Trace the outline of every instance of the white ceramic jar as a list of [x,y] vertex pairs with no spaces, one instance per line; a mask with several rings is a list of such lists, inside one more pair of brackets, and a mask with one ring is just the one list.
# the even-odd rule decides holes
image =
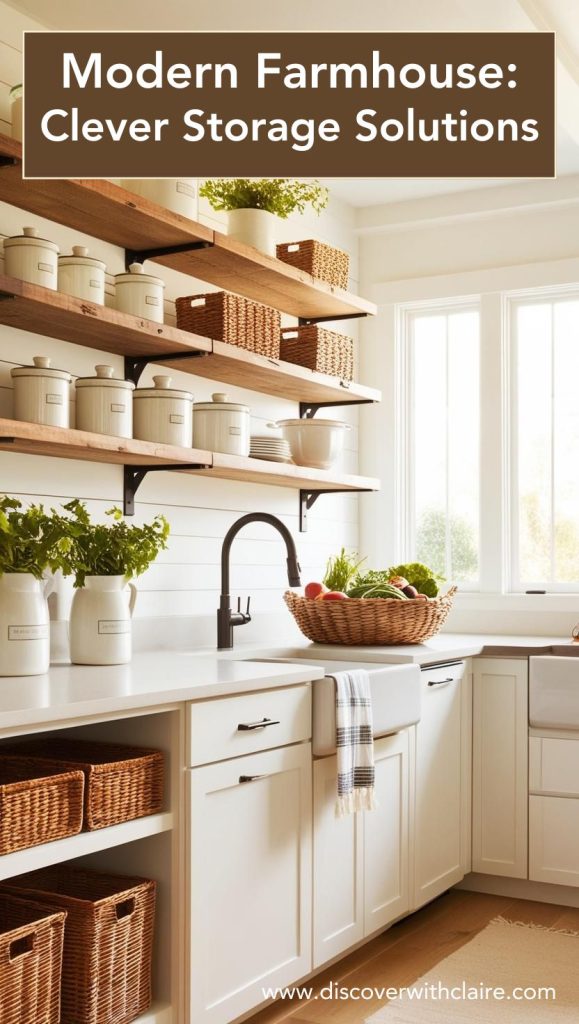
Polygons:
[[14,419],[47,425],[67,428],[70,424],[70,387],[72,379],[70,372],[51,367],[51,358],[44,356],[37,356],[33,358],[33,366],[20,366],[11,369],[11,376],[14,382]]
[[6,275],[13,277],[54,290],[57,290],[57,261],[59,249],[56,243],[39,237],[38,229],[31,227],[23,227],[23,235],[10,237],[4,240],[5,269]]
[[131,438],[133,434],[133,393],[135,385],[130,381],[115,378],[113,366],[101,364],[95,366],[96,376],[76,379],[76,423],[77,429],[118,437]]
[[162,323],[164,318],[163,299],[165,285],[161,279],[144,273],[142,263],[133,263],[129,268],[129,272],[115,276],[115,305],[117,310],[139,317]]
[[237,209],[228,212],[228,227],[227,234],[236,240],[256,248],[267,255],[276,257],[276,248],[278,219],[276,215],[268,211],[259,209]]
[[213,393],[211,402],[194,404],[193,421],[193,447],[201,449],[248,457],[250,445],[250,411],[248,406],[228,402],[228,395],[223,393]]
[[143,440],[165,443],[185,447],[191,447],[192,441],[193,395],[188,392],[171,388],[172,377],[161,375],[153,376],[154,388],[138,388],[134,394],[134,437]]
[[124,664],[131,660],[131,619],[137,595],[136,587],[121,576],[86,576],[84,587],[76,589],[71,607],[70,626],[70,653],[73,664],[102,665]]
[[45,590],[46,584],[27,573],[10,573],[0,576],[0,676],[14,676],[37,675],[48,672],[50,656],[49,613]]
[[58,291],[100,305],[104,305],[105,279],[106,263],[89,256],[89,251],[87,247],[78,245],[72,247],[72,255],[59,256],[58,261]]
[[23,133],[22,101],[23,91],[22,84],[17,84],[11,88],[9,95],[10,105],[11,129],[11,135],[15,140],[22,141]]
[[121,186],[126,189],[184,217],[193,220],[197,220],[198,214],[198,183],[196,178],[179,178],[175,179],[121,179]]

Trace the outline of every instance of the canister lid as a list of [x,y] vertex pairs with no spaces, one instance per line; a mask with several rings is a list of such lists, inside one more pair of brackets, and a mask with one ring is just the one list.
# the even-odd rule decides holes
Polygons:
[[158,375],[153,377],[154,384],[154,388],[140,388],[135,391],[134,398],[164,398],[179,399],[193,403],[193,395],[189,392],[171,388],[172,376]]
[[51,358],[46,356],[34,356],[32,366],[25,366],[15,367],[11,369],[11,375],[13,378],[18,377],[47,377],[65,380],[70,383],[72,380],[72,375],[67,371],[54,368],[51,367]]
[[160,279],[151,275],[144,274],[142,263],[135,262],[131,264],[127,273],[115,275],[115,279],[116,283],[124,283],[151,284],[156,285],[164,289],[166,284]]
[[78,245],[72,247],[72,255],[66,255],[60,256],[58,261],[60,266],[88,266],[94,269],[105,271],[106,267],[105,263],[89,256],[89,251],[87,247]]
[[200,403],[195,403],[194,410],[216,410],[237,411],[245,413],[249,413],[249,407],[241,404],[231,403],[228,400],[230,396],[226,393],[212,393],[212,402]]
[[57,253],[59,252],[58,245],[51,241],[40,237],[37,228],[29,226],[23,228],[23,234],[18,236],[12,236],[4,239],[4,248],[20,245],[41,245]]
[[91,387],[111,387],[119,389],[134,390],[134,383],[123,379],[114,378],[114,367],[103,364],[95,365],[96,377],[78,378],[76,384],[76,388]]

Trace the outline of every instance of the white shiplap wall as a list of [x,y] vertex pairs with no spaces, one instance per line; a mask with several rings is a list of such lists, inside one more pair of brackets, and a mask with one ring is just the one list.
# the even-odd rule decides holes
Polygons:
[[[323,496],[309,515],[308,534],[298,533],[298,494],[292,490],[164,474],[151,474],[142,485],[137,498],[137,521],[163,511],[172,525],[170,546],[139,582],[136,636],[155,643],[193,640],[196,644],[213,643],[218,592],[221,538],[239,515],[256,510],[275,513],[290,527],[297,541],[304,580],[319,577],[328,556],[344,544],[355,549],[358,541],[358,500],[356,496]],[[286,584],[284,547],[276,532],[257,523],[244,531],[233,546],[232,592],[251,595],[255,621],[238,633],[239,639],[273,642],[298,635],[280,599]],[[119,467],[0,453],[0,491],[52,505],[73,496],[84,498],[97,516],[122,499],[122,472]],[[91,375],[97,362],[110,362],[122,376],[122,359],[63,342],[0,326],[0,416],[12,415],[11,367],[30,362],[35,354],[50,354],[54,365],[68,369],[74,376]],[[88,244],[94,255],[105,260],[111,274],[124,270],[122,250],[0,203],[0,237],[20,233],[24,224],[34,224],[65,253],[74,244]],[[353,290],[357,281],[357,254],[352,209],[335,201],[321,218],[307,216],[283,225],[283,240],[316,236],[350,251]],[[21,31],[35,25],[0,2],[0,132],[6,129],[8,87],[20,79]],[[251,405],[253,430],[260,432],[271,419],[296,415],[296,404],[231,387],[226,388],[234,400]],[[159,266],[152,270],[165,280],[167,299],[210,289],[207,285]],[[345,472],[358,472],[357,411],[333,410],[328,413],[352,422],[342,467]],[[196,401],[208,399],[214,390],[224,390],[223,386],[175,370],[174,385],[194,392]],[[71,588],[65,587],[55,609],[58,619],[66,617]],[[205,206],[200,219],[218,227],[224,223]],[[156,369],[149,367],[139,382],[147,387]]]

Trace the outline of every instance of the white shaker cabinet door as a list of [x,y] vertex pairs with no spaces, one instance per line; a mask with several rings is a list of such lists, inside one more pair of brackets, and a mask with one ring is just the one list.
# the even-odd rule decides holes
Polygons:
[[409,729],[375,741],[376,798],[378,806],[374,811],[362,813],[364,838],[364,932],[366,936],[388,925],[410,909],[409,870]]
[[528,669],[526,660],[479,658],[474,661],[473,707],[473,800],[472,867],[475,872],[518,878],[527,878],[528,843]]
[[311,943],[311,746],[301,744],[190,770],[190,1022],[225,1024],[260,1004],[268,996],[264,989],[288,985],[312,970]]
[[470,768],[471,754],[470,731],[470,675],[463,663],[422,670],[422,699],[421,718],[416,729],[416,764],[413,909],[419,908],[463,879],[468,858],[468,839],[464,825],[466,814],[470,832]]
[[314,968],[319,966],[359,942],[364,936],[362,814],[352,814],[337,818],[335,812],[337,789],[337,764],[334,756],[314,761],[314,878],[313,882],[314,900]]

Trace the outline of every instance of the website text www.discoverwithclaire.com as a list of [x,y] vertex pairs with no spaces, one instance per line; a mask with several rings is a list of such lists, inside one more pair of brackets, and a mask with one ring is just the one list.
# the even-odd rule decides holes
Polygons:
[[301,986],[282,988],[262,988],[264,999],[342,1001],[390,1001],[403,998],[414,1001],[450,1001],[481,1002],[494,1000],[499,1001],[556,1001],[556,990],[552,987],[515,986],[510,990],[481,983],[475,986],[465,981],[457,985],[449,986],[439,982],[422,982],[410,986],[396,987],[346,986],[335,983],[331,983],[318,990],[314,987]]

